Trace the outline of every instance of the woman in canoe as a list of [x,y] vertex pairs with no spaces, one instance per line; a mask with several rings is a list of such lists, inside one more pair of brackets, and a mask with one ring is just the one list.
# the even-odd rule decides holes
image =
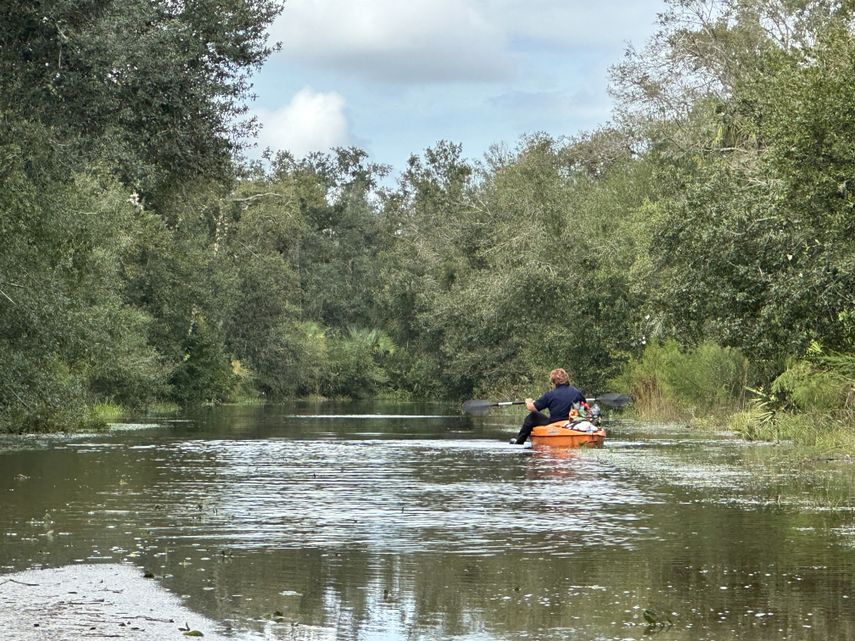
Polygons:
[[[564,369],[559,368],[551,371],[549,376],[553,389],[549,390],[536,400],[526,399],[525,403],[529,413],[526,417],[518,434],[515,438],[510,439],[510,444],[523,444],[528,438],[534,427],[568,419],[571,410],[576,403],[585,403],[585,398],[579,390],[570,384],[569,376]],[[549,411],[548,417],[540,412],[545,409]]]

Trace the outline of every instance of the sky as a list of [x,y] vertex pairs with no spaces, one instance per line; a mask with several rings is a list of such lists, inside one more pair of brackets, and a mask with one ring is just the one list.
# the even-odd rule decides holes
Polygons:
[[338,146],[356,146],[367,150],[372,161],[387,164],[399,172],[409,158],[444,140],[462,144],[464,157],[478,159],[495,143],[514,148],[523,135],[544,132],[555,137],[572,136],[608,124],[613,106],[608,94],[608,68],[621,60],[628,43],[640,49],[655,30],[656,15],[665,9],[665,0],[287,0],[284,11],[271,28],[271,39],[283,45],[253,78],[255,100],[249,107],[262,126],[254,156],[264,148],[290,151],[297,157]]

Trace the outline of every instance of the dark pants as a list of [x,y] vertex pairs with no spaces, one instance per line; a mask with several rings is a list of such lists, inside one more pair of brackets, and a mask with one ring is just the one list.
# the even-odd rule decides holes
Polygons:
[[516,444],[522,444],[527,440],[535,426],[546,425],[554,422],[552,419],[539,412],[530,412],[526,417],[516,438]]

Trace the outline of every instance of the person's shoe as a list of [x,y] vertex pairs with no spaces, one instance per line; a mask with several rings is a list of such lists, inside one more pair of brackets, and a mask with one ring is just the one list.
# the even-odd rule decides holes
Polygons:
[[512,438],[509,440],[509,444],[513,445],[518,443],[516,438]]

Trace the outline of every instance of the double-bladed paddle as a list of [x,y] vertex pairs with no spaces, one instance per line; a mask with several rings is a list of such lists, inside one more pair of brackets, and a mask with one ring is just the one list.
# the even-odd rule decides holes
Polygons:
[[481,415],[486,413],[491,407],[495,407],[515,405],[524,405],[526,401],[512,401],[494,402],[487,400],[469,400],[463,403],[463,412],[474,415]]
[[597,402],[608,407],[619,409],[621,409],[632,402],[632,398],[628,395],[620,393],[608,393],[597,397],[585,399],[590,403],[593,402]]
[[[495,402],[487,400],[469,400],[463,403],[463,412],[474,415],[484,415],[491,407],[499,407],[515,405],[524,405],[526,401],[509,401]],[[619,409],[623,408],[631,402],[631,397],[625,394],[617,393],[608,393],[597,397],[587,398],[586,401],[590,403],[597,402],[608,407]]]

